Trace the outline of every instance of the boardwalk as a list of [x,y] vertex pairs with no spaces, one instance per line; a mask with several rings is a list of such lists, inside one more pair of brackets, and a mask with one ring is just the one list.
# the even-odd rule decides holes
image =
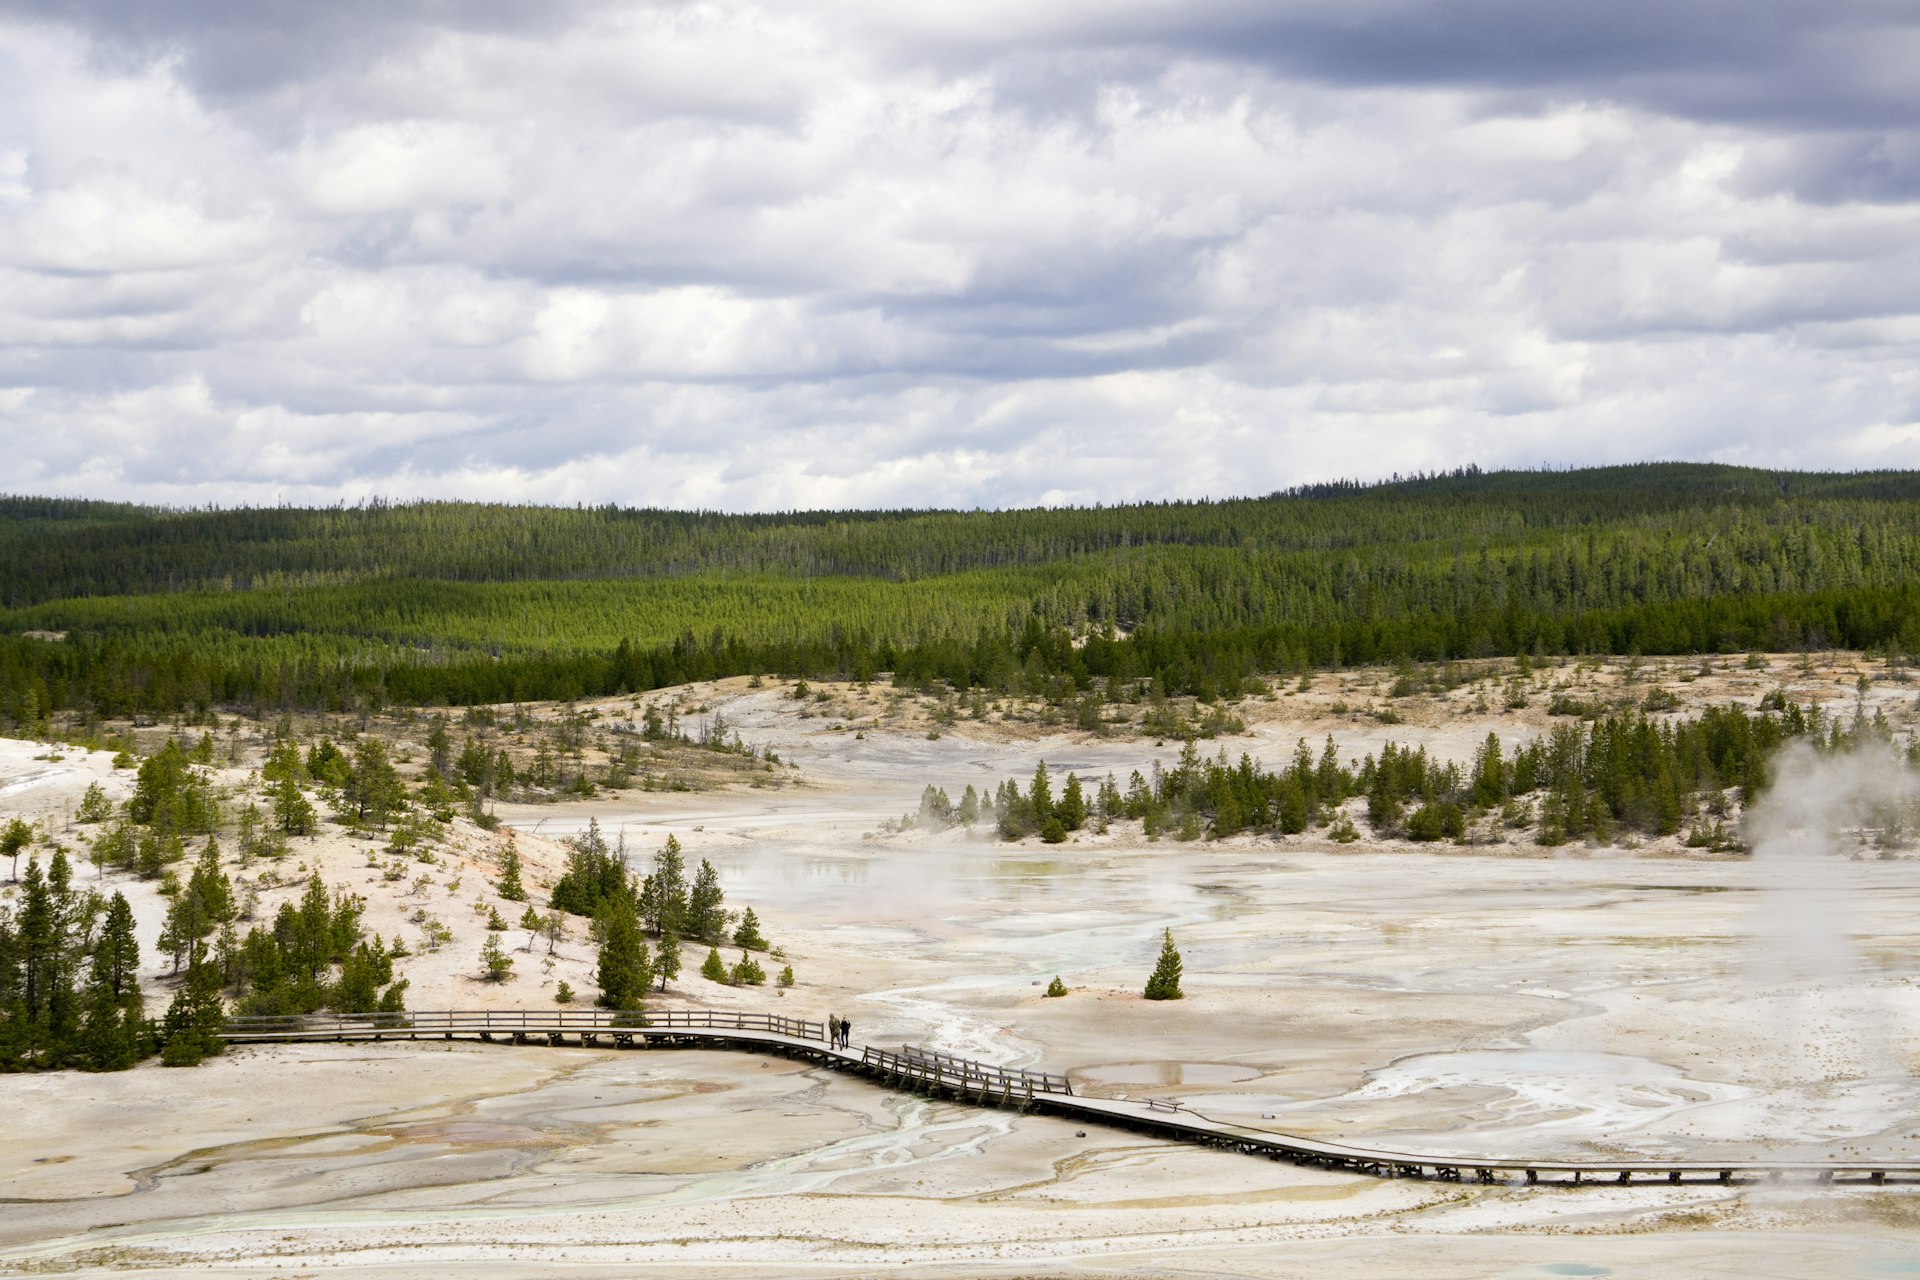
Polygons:
[[692,1010],[633,1013],[559,1009],[552,1011],[427,1011],[346,1017],[328,1015],[234,1018],[225,1025],[229,1044],[364,1040],[471,1039],[527,1044],[654,1048],[689,1047],[772,1052],[875,1079],[886,1085],[987,1106],[1005,1106],[1304,1165],[1391,1178],[1423,1178],[1484,1183],[1631,1184],[1637,1181],[1744,1183],[1786,1180],[1874,1185],[1920,1181],[1920,1161],[1717,1161],[1588,1159],[1567,1161],[1434,1155],[1341,1145],[1220,1121],[1171,1101],[1093,1098],[1077,1095],[1065,1075],[998,1067],[924,1049],[839,1049],[828,1045],[824,1023],[775,1015]]

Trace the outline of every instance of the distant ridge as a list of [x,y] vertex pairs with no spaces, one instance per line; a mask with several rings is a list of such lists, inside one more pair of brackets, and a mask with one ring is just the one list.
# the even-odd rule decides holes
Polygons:
[[[1539,652],[1679,652],[1836,646],[1920,649],[1914,594],[1920,579],[1920,472],[1809,473],[1673,462],[1575,470],[1453,472],[1307,486],[1259,498],[993,511],[824,511],[754,514],[387,501],[316,509],[165,510],[55,498],[0,498],[0,718],[33,706],[346,705],[368,700],[472,702],[615,692],[722,674],[900,673],[907,679],[999,688],[1064,680],[1082,696],[1098,682],[1157,678],[1170,692],[1229,693],[1257,674],[1330,664]],[[68,632],[64,646],[27,642],[28,630]]]

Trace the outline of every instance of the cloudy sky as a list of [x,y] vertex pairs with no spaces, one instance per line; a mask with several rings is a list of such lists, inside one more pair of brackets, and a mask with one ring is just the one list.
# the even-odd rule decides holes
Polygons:
[[1687,458],[1826,468],[1920,465],[1920,12],[1910,0],[819,0],[806,4],[447,0],[0,0],[0,490],[188,503],[330,502],[375,494],[730,508],[1013,505],[1260,493],[1301,481],[1442,467]]

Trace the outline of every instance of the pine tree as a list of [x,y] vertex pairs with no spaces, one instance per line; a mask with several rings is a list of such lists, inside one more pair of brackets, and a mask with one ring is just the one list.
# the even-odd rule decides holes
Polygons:
[[1171,936],[1170,930],[1165,930],[1163,944],[1156,966],[1145,987],[1144,996],[1150,1000],[1170,1000],[1184,998],[1180,986],[1182,972],[1182,960]]
[[175,973],[184,961],[199,959],[205,950],[205,940],[234,919],[237,913],[229,879],[219,868],[219,851],[217,840],[210,838],[195,866],[188,884],[170,905],[159,946],[173,954]]
[[1028,801],[1031,807],[1031,820],[1034,828],[1042,828],[1054,815],[1054,807],[1048,773],[1044,761],[1039,761],[1031,785]]
[[653,871],[646,879],[642,895],[642,909],[650,932],[662,936],[670,929],[677,933],[685,928],[689,905],[682,848],[676,838],[670,834],[663,848],[655,855]]
[[344,802],[356,822],[383,830],[392,815],[406,806],[406,789],[389,758],[384,742],[371,735],[364,735],[355,744],[352,767],[342,792]]
[[743,914],[733,936],[734,943],[746,950],[767,950],[769,945],[761,933],[757,916],[752,907],[747,907]]
[[17,816],[9,820],[0,832],[0,855],[11,859],[12,866],[10,879],[19,881],[18,857],[32,842],[34,835],[33,827]]
[[677,978],[681,965],[681,943],[678,933],[671,927],[667,927],[660,936],[654,960],[654,976],[661,991],[665,990],[668,982]]
[[722,938],[725,927],[724,894],[718,883],[717,873],[708,860],[703,858],[688,897],[686,925],[688,934],[701,941],[716,945]]
[[504,982],[510,975],[514,962],[505,952],[496,933],[489,932],[483,944],[480,955],[484,978],[489,981]]
[[448,732],[447,719],[444,714],[436,714],[432,719],[426,742],[429,753],[428,769],[430,773],[444,780],[451,776],[452,766],[451,740]]
[[105,821],[112,816],[112,807],[100,785],[95,782],[89,784],[76,814],[77,821],[84,824],[91,824]]
[[1068,989],[1057,974],[1049,984],[1045,992],[1046,997],[1065,997],[1068,993]]
[[599,921],[602,939],[598,960],[597,977],[601,992],[598,1003],[602,1007],[617,1010],[634,1010],[641,1007],[651,977],[646,948],[632,901],[623,897],[609,900]]
[[1085,822],[1087,811],[1080,782],[1076,774],[1070,773],[1065,784],[1062,797],[1056,809],[1056,816],[1066,831],[1079,830]]
[[764,969],[747,951],[743,950],[740,959],[732,968],[729,979],[732,985],[763,985],[766,979]]
[[701,967],[702,976],[714,982],[727,983],[729,976],[728,970],[716,947],[712,948]]
[[219,977],[216,965],[200,959],[189,966],[185,983],[170,1005],[164,1020],[162,1062],[169,1067],[196,1065],[206,1057],[218,1055],[225,1046],[221,1036],[225,1014],[220,995]]
[[301,790],[298,781],[291,777],[284,777],[273,785],[271,793],[275,828],[287,835],[310,835],[317,829],[318,822],[316,812]]
[[11,1043],[0,1046],[0,1066],[12,1061],[37,1069],[61,1066],[70,1058],[82,1012],[74,984],[80,941],[89,922],[70,891],[70,872],[63,853],[57,850],[47,871],[43,872],[37,859],[29,859],[10,939],[0,930],[0,969],[10,970],[0,995],[9,997],[0,1026],[0,1035]]
[[527,895],[521,881],[522,864],[516,845],[510,839],[502,856],[502,872],[498,887],[500,898],[514,902],[527,902]]

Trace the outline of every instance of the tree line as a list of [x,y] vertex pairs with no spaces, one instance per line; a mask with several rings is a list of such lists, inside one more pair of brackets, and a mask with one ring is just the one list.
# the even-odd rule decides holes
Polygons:
[[1325,486],[1262,499],[1021,512],[806,513],[753,516],[427,504],[306,511],[171,512],[23,499],[0,501],[0,719],[17,729],[61,712],[107,717],[228,706],[263,709],[498,703],[630,693],[726,675],[840,676],[1024,692],[1151,679],[1170,693],[1230,697],[1257,674],[1336,666],[1539,653],[1624,654],[1839,647],[1920,651],[1920,475],[1808,475],[1677,464],[1574,472],[1462,473],[1367,487]]
[[1057,784],[1042,761],[1026,787],[1011,778],[977,801],[970,786],[957,807],[931,787],[922,802],[921,819],[947,824],[991,818],[1001,838],[1015,840],[1035,835],[1056,844],[1073,831],[1121,820],[1139,821],[1147,837],[1225,837],[1247,832],[1285,836],[1323,827],[1336,840],[1356,840],[1360,834],[1341,806],[1363,796],[1367,821],[1376,835],[1422,841],[1466,838],[1472,823],[1494,817],[1506,828],[1531,829],[1537,842],[1551,847],[1575,839],[1686,834],[1688,844],[1739,847],[1725,820],[1770,785],[1769,761],[1785,741],[1804,737],[1833,752],[1869,739],[1892,741],[1884,718],[1844,720],[1776,698],[1757,711],[1729,705],[1665,720],[1632,710],[1556,726],[1548,734],[1508,749],[1491,732],[1466,767],[1390,741],[1358,761],[1342,761],[1330,736],[1316,753],[1302,740],[1286,765],[1272,770],[1247,755],[1206,757],[1190,739],[1171,768],[1133,771],[1124,787],[1111,776],[1089,786],[1073,773]]

